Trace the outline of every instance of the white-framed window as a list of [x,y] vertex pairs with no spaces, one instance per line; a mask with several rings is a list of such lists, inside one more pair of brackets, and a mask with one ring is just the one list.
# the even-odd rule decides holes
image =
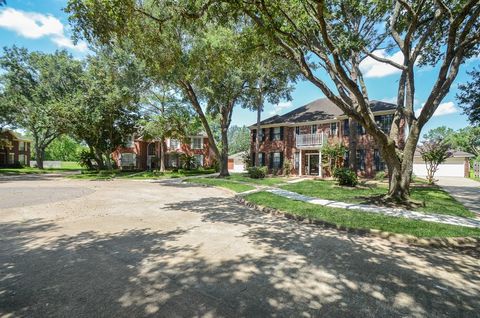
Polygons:
[[298,151],[294,153],[294,167],[297,171],[299,168],[299,164],[300,154]]
[[169,155],[168,158],[168,166],[173,168],[177,168],[178,166],[178,159],[177,161],[178,157],[175,155]]
[[134,145],[134,140],[133,135],[129,135],[129,137],[128,135],[125,142],[125,146],[129,148],[133,147]]
[[259,163],[258,161],[258,166],[265,166],[265,153],[261,152],[257,155],[259,155],[258,157]]
[[334,123],[330,123],[330,135],[333,136],[337,136],[338,132],[338,127],[337,122],[332,122]]
[[196,166],[199,167],[203,167],[203,163],[204,157],[203,155],[196,154],[194,155]]
[[14,153],[9,153],[8,156],[8,164],[12,164],[16,163],[14,161]]
[[191,140],[191,149],[203,149],[203,138],[201,137],[192,137]]
[[281,168],[281,156],[280,152],[277,152],[273,153],[273,167],[274,169],[278,169]]
[[21,152],[25,151],[25,142],[21,141],[19,143],[19,151],[23,151]]
[[298,135],[300,134],[300,126],[296,126],[295,129],[295,134]]
[[180,148],[180,144],[179,140],[171,138],[169,141],[169,148],[174,149],[178,149]]
[[18,160],[20,164],[25,165],[26,163],[26,155],[22,154],[19,154],[18,156]]
[[311,125],[311,134],[316,134],[317,133],[317,129],[318,129],[317,125]]
[[272,140],[281,140],[281,127],[274,127],[273,130]]

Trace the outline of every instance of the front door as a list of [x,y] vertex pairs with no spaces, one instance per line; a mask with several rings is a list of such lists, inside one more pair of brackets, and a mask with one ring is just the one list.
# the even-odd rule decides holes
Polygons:
[[319,173],[319,155],[317,154],[311,154],[307,157],[309,157],[308,163],[309,161],[308,167],[309,171],[309,175],[318,175]]

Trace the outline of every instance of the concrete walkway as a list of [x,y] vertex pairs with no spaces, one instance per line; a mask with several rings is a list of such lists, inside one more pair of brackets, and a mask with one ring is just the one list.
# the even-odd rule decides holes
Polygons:
[[445,190],[451,195],[463,204],[466,208],[480,216],[480,182],[468,178],[452,177],[440,177],[437,184]]
[[371,205],[340,202],[316,198],[303,195],[293,192],[277,188],[267,189],[266,191],[286,198],[305,202],[318,205],[339,208],[382,214],[390,216],[407,218],[431,222],[455,225],[476,228],[480,228],[480,220],[466,218],[447,215],[433,214],[428,214],[397,208],[390,208]]

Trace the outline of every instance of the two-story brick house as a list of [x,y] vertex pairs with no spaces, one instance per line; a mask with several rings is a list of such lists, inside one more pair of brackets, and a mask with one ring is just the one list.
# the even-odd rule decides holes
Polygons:
[[[162,148],[159,140],[146,140],[141,137],[132,136],[127,142],[124,147],[120,147],[111,155],[120,169],[136,169],[140,170],[155,169],[158,167]],[[165,164],[166,168],[181,168],[181,157],[183,153],[194,157],[197,167],[210,167],[214,162],[215,155],[211,149],[208,138],[205,133],[187,137],[188,143],[172,138],[167,138],[164,143],[165,157]]]
[[12,166],[16,165],[29,166],[31,149],[31,140],[24,137],[20,134],[11,130],[4,130],[0,132],[0,167],[5,167]]
[[[282,172],[286,160],[290,161],[291,173],[295,175],[306,175],[325,176],[329,172],[321,169],[322,155],[322,146],[328,143],[341,143],[348,148],[350,141],[356,142],[356,162],[359,175],[367,177],[373,177],[377,171],[384,171],[386,167],[373,138],[367,134],[362,126],[356,123],[351,127],[351,122],[341,109],[328,99],[324,98],[309,103],[283,115],[277,115],[261,121],[259,156],[259,161],[256,165],[267,166],[270,172]],[[386,133],[390,130],[396,105],[380,101],[372,101],[370,106],[375,116],[375,120]],[[256,138],[256,124],[249,127],[251,131],[251,152],[252,158],[256,158],[255,150]],[[403,124],[398,137],[400,141],[404,139],[404,129]],[[349,152],[345,153],[344,162],[349,162]],[[352,131],[352,138],[349,137]]]

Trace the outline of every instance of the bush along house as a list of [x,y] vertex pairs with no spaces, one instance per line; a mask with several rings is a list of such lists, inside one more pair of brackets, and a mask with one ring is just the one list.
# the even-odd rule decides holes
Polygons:
[[[111,155],[119,168],[125,170],[153,170],[158,168],[160,164],[161,148],[160,140],[146,140],[141,137],[132,136],[123,147],[120,147]],[[208,137],[204,134],[186,137],[189,142],[182,141],[172,138],[167,138],[164,143],[165,155],[165,167],[168,169],[182,168],[182,158],[186,155],[194,158],[195,163],[194,167],[209,167],[213,165],[215,156],[209,145]]]
[[[286,173],[285,169],[289,169],[290,174],[302,176],[309,175],[323,177],[330,176],[331,171],[325,163],[326,157],[321,151],[328,145],[343,145],[348,149],[353,147],[353,151],[356,155],[356,161],[352,160],[359,176],[366,177],[373,177],[378,172],[385,171],[386,167],[373,137],[367,134],[362,126],[349,118],[330,100],[322,98],[295,109],[283,115],[277,115],[261,121],[260,125],[258,162],[256,162],[256,124],[249,127],[251,131],[251,157],[256,166],[267,166],[269,173],[277,174]],[[385,132],[389,132],[397,105],[380,101],[371,101],[370,106],[377,123]],[[341,164],[347,167],[350,160],[349,151],[345,151]],[[397,137],[399,141],[404,141],[405,126],[403,124]]]
[[30,160],[31,144],[31,140],[24,137],[20,134],[16,132],[9,130],[0,130],[0,167],[12,167],[29,166]]

